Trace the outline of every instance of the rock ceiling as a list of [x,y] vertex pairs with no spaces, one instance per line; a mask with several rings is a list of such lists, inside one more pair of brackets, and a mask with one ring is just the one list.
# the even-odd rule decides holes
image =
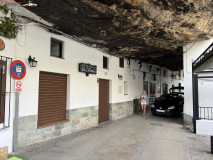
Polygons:
[[[183,65],[182,58],[183,53],[182,48],[186,44],[208,39],[213,37],[213,18],[211,18],[213,11],[213,4],[212,0],[53,0],[35,0],[31,2],[38,4],[38,7],[27,7],[27,9],[33,12],[45,20],[54,24],[54,28],[76,37],[87,43],[102,49],[113,55],[123,56],[129,59],[136,59],[144,62],[159,65],[174,70],[182,69]],[[27,2],[26,0],[16,0],[23,4]]]

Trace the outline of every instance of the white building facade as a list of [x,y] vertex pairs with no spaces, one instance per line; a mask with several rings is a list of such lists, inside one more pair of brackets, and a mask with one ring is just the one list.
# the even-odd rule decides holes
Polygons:
[[[211,60],[210,61],[206,62],[201,65],[202,70],[196,73],[198,76],[198,84],[197,82],[198,88],[197,86],[198,92],[198,98],[196,100],[198,99],[198,111],[199,115],[198,116],[199,120],[196,121],[196,131],[198,134],[213,135],[213,112],[212,114],[213,108],[212,98],[213,90],[213,82],[211,76],[213,76],[213,74],[212,70],[208,70],[208,72],[203,73],[203,70],[210,69],[213,67],[213,64]],[[195,94],[195,87],[193,87],[192,82],[192,77],[193,73],[192,64],[212,43],[213,39],[212,39],[204,41],[198,42],[197,42],[193,44],[189,44],[183,48],[184,54],[184,88],[185,92],[184,99],[185,100],[184,105],[185,105],[184,110],[184,118],[187,124],[188,123],[192,123],[193,111],[193,91]]]
[[[5,43],[5,49],[0,51],[0,55],[24,62],[26,66],[26,75],[22,80],[22,90],[19,95],[18,137],[17,144],[19,149],[31,144],[40,142],[91,127],[96,126],[100,123],[109,120],[115,120],[132,115],[134,109],[133,100],[138,98],[145,87],[149,96],[158,97],[164,92],[168,92],[168,90],[173,85],[177,86],[179,82],[183,85],[183,72],[172,72],[165,68],[132,60],[129,61],[125,59],[122,68],[122,58],[112,56],[103,52],[99,49],[93,48],[65,36],[52,33],[34,23],[30,23],[22,26],[17,35],[16,39],[10,40],[0,37]],[[15,79],[12,78],[10,108],[10,127],[1,129],[0,132],[0,147],[4,146],[8,146],[11,153],[14,142],[13,133],[13,124],[15,109],[17,103],[14,90],[15,86]],[[84,72],[79,72],[79,63],[89,64],[97,67],[97,73],[86,76]],[[51,54],[51,47],[54,51],[54,42],[60,42],[62,48],[61,57],[57,57]],[[38,61],[37,67],[30,67],[28,60],[30,55]],[[171,78],[171,73],[176,74],[176,79]],[[191,114],[190,108],[186,108],[186,113]],[[100,108],[103,104],[107,104],[108,108]],[[167,91],[163,90],[163,85],[167,88]],[[10,74],[10,70],[8,68],[8,78]],[[61,108],[64,112],[60,112]]]

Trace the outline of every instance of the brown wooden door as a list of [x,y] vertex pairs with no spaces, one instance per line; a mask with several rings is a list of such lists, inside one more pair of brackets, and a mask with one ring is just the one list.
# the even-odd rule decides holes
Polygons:
[[109,80],[107,80],[99,79],[99,118],[98,122],[101,123],[109,120]]
[[42,128],[42,125],[54,124],[61,121],[66,120],[66,111],[67,81],[67,76],[68,75],[45,72],[40,72],[39,83],[39,89],[38,118],[38,126]]
[[0,95],[1,93],[0,98],[0,123],[4,123],[5,107],[5,91],[6,87],[5,89],[6,85],[5,87],[6,83],[5,84],[6,80],[6,62],[4,61],[0,61]]

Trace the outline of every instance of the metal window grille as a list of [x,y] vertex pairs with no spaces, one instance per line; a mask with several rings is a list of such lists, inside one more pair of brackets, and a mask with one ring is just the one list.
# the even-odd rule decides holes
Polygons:
[[0,56],[0,120],[1,118],[0,125],[0,130],[3,129],[10,127],[10,123],[11,105],[11,72],[10,67],[12,62],[12,58],[7,57],[3,56]]

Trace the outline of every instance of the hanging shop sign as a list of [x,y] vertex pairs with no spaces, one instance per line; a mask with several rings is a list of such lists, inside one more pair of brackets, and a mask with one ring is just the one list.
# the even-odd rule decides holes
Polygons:
[[20,60],[16,60],[12,62],[11,67],[11,73],[14,78],[19,80],[24,78],[26,74],[26,68],[25,64],[21,61]]
[[5,46],[5,44],[3,40],[1,38],[0,41],[0,51],[4,50]]
[[21,92],[22,90],[22,81],[20,80],[16,80],[15,83],[15,92]]
[[86,73],[86,76],[89,76],[89,74],[97,74],[97,66],[96,65],[92,65],[84,63],[79,63],[79,72],[82,72]]

